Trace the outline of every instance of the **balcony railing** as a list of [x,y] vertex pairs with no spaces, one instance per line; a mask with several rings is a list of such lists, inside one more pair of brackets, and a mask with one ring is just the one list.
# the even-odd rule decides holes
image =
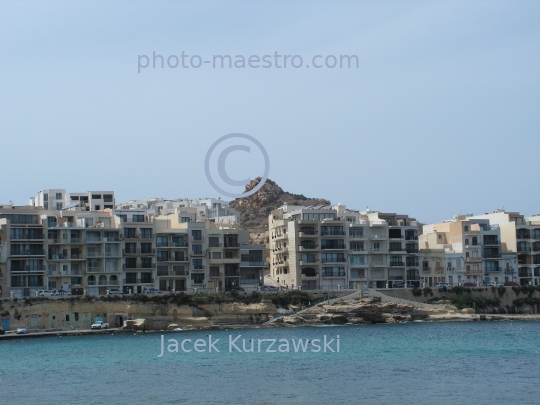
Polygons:
[[483,270],[466,270],[466,275],[475,276],[479,276],[483,274],[482,271]]
[[144,279],[139,278],[135,279],[125,279],[123,280],[123,284],[152,284],[154,283],[154,279]]
[[466,260],[466,262],[481,262],[482,260],[482,258],[480,257],[467,257]]
[[210,272],[209,277],[212,278],[221,278],[223,275],[223,273],[221,272]]
[[390,265],[391,266],[404,266],[404,262],[394,262],[396,261],[392,262],[391,260]]
[[321,236],[345,236],[346,234],[346,232],[342,231],[321,231]]
[[203,270],[205,269],[205,265],[196,265],[192,264],[191,268],[193,269],[191,270]]
[[344,277],[345,275],[345,271],[327,271],[323,270],[321,274],[322,274],[322,277]]
[[346,262],[346,258],[342,257],[340,258],[331,258],[321,259],[321,262],[324,263],[342,263]]
[[240,266],[245,267],[268,267],[269,265],[269,263],[264,261],[262,262],[255,262],[241,261],[240,264]]
[[41,256],[45,255],[45,250],[41,249],[36,249],[38,250],[31,250],[15,251],[11,251],[11,256]]
[[40,266],[32,266],[27,265],[23,266],[11,266],[11,271],[14,272],[33,272],[31,271],[40,272],[45,271],[46,269],[44,265]]

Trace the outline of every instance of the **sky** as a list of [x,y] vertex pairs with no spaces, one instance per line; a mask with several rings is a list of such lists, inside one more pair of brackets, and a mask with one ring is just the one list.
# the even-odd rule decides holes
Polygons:
[[[458,214],[481,214],[502,208],[528,215],[540,213],[540,1],[257,1],[52,2],[0,1],[0,203],[28,204],[28,198],[46,188],[63,188],[69,191],[114,190],[117,201],[158,197],[170,198],[227,197],[212,186],[205,171],[205,159],[214,142],[220,143],[209,156],[209,175],[224,192],[240,194],[244,187],[228,185],[219,166],[220,152],[227,177],[238,181],[262,176],[266,166],[263,151],[254,143],[241,137],[218,142],[226,134],[239,133],[253,136],[268,154],[268,176],[286,191],[326,199],[353,209],[405,213],[425,223],[447,220]],[[213,67],[214,55],[231,55],[232,62],[245,59],[245,67]],[[356,55],[351,66],[331,67],[343,55]],[[248,62],[269,55],[271,67]],[[248,146],[249,150],[225,151],[236,145]],[[285,69],[282,55],[290,55]]]

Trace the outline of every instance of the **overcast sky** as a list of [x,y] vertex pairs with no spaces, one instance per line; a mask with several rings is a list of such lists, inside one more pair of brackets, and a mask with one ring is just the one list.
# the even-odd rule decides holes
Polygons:
[[[141,198],[220,197],[205,176],[204,161],[211,144],[228,133],[243,133],[255,137],[266,149],[270,164],[269,177],[287,191],[322,198],[354,208],[408,214],[424,222],[435,222],[460,213],[481,214],[502,207],[529,215],[540,213],[540,1],[470,1],[212,2],[45,2],[0,1],[0,168],[2,176],[0,203],[27,204],[28,198],[43,188],[64,188],[69,191],[114,190],[118,201]],[[282,68],[212,68],[212,63],[196,68],[189,63],[213,59],[213,55],[271,56],[274,64],[276,54],[301,56],[303,66]],[[226,160],[227,175],[236,180],[259,177],[264,172],[263,156],[251,145],[251,152],[233,151]],[[326,56],[357,55],[359,63],[352,68],[311,67],[314,55],[322,55],[316,63],[324,63]],[[187,68],[167,66],[167,57],[185,52]],[[165,66],[152,67],[152,52],[164,56]],[[217,154],[211,155],[211,171],[216,178]],[[146,69],[137,66],[146,54],[151,62]]]

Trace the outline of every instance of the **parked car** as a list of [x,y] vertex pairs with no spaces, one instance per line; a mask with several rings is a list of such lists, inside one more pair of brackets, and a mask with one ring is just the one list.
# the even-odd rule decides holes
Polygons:
[[227,290],[231,292],[235,291],[239,292],[242,291],[240,292],[246,291],[241,287],[237,286],[233,286],[231,287]]
[[272,286],[263,286],[261,289],[261,291],[279,291],[279,288]]
[[450,284],[446,283],[438,283],[434,286],[437,288],[441,288],[444,287],[450,288],[451,286]]
[[54,292],[54,296],[71,296],[72,294],[70,292],[62,290],[57,290]]
[[45,296],[51,296],[55,295],[55,291],[49,290],[39,290],[38,292],[38,296],[42,297]]
[[477,284],[472,282],[466,282],[462,285],[465,287],[477,287]]
[[504,284],[504,286],[520,286],[520,284],[516,282],[508,281],[507,280]]
[[25,326],[19,326],[16,331],[16,334],[27,334],[28,332],[27,327]]
[[148,288],[144,290],[143,293],[148,294],[161,294],[162,292],[161,290],[153,288]]
[[404,288],[405,286],[403,282],[395,282],[392,284],[392,288]]
[[497,287],[502,285],[502,284],[494,282],[495,281],[489,281],[485,283],[485,286],[492,287]]
[[415,288],[415,285],[411,283],[409,283],[408,285],[407,283],[407,288],[412,288],[410,289]]
[[96,321],[91,325],[91,329],[106,329],[109,327],[109,323],[108,323],[101,321]]
[[109,289],[108,292],[109,295],[119,295],[124,294],[124,292],[118,289]]

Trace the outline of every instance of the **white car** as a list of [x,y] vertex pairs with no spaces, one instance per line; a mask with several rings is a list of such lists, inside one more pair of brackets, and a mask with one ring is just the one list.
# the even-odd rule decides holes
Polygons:
[[55,292],[51,290],[39,290],[38,292],[38,296],[42,297],[47,296],[51,296],[55,295]]
[[485,286],[498,287],[502,285],[502,284],[494,282],[495,281],[487,281],[489,282],[485,283]]
[[57,290],[54,292],[54,296],[71,296],[72,294],[70,292],[62,290]]
[[28,332],[27,327],[25,326],[19,326],[17,329],[16,334],[27,334]]
[[117,289],[109,289],[108,292],[109,295],[119,295],[124,294],[121,290]]

